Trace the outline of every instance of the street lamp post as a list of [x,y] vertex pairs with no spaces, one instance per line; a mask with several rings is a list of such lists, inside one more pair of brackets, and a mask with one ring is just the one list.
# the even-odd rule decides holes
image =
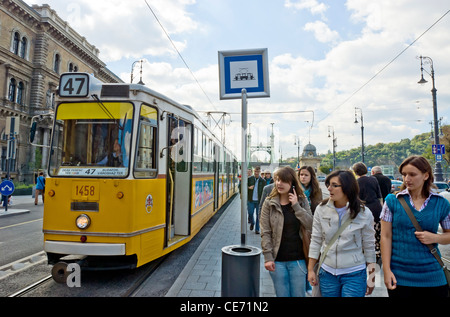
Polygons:
[[357,110],[360,110],[361,115],[361,119],[361,156],[363,164],[365,162],[365,158],[364,153],[365,153],[364,142],[364,130],[363,117],[363,113],[361,108],[355,107],[355,119],[354,124],[358,123],[357,112]]
[[133,73],[135,65],[135,64],[140,62],[140,82],[139,80],[138,84],[143,85],[145,85],[142,80],[142,65],[143,61],[141,58],[141,60],[133,62],[131,69],[131,74],[130,83],[133,83]]
[[[424,71],[428,73],[423,67],[423,59],[430,63],[431,74],[429,73],[432,79],[432,90],[431,88],[433,102],[434,130],[434,141],[437,146],[439,143],[439,133],[437,107],[437,101],[436,94],[437,90],[435,87],[435,82],[433,62],[431,58],[426,56],[420,56],[421,64],[421,78],[418,84],[423,84],[427,83],[423,76]],[[439,162],[436,158],[435,163],[435,170],[434,172],[436,181],[443,181],[443,177],[441,165],[440,160]]]
[[298,136],[297,135],[294,143],[294,145],[297,145],[298,155],[298,162],[297,166],[298,170],[300,167],[300,140]]
[[[330,126],[328,126],[328,137],[332,137],[333,147],[333,170],[337,169],[336,168],[336,155],[335,151],[337,146],[337,139],[335,137],[334,131],[334,127]],[[330,133],[330,127],[332,130],[332,136]]]

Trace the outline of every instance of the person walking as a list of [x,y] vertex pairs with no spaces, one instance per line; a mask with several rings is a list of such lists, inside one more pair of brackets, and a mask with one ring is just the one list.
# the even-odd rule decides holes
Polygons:
[[[374,288],[374,279],[367,283],[367,266],[370,266],[370,279],[375,268],[374,264],[376,259],[375,252],[375,242],[372,212],[364,206],[359,198],[359,191],[358,184],[352,172],[341,170],[333,171],[326,179],[325,184],[330,192],[330,197],[317,206],[314,216],[310,248],[309,252],[308,279],[312,286],[317,286],[320,279],[320,290],[323,297],[363,297],[371,294]],[[334,242],[330,244],[341,226],[345,228]],[[317,277],[314,267],[321,256],[319,272]],[[329,247],[327,254],[321,254],[321,250]]]
[[265,201],[261,210],[261,243],[265,269],[269,271],[272,279],[277,297],[305,297],[305,287],[307,268],[308,252],[312,223],[312,216],[308,202],[302,190],[295,171],[290,167],[281,167],[274,174],[274,188]]
[[[389,194],[386,198],[381,215],[381,253],[383,265],[384,281],[387,288],[389,297],[448,297],[448,286],[443,269],[427,245],[433,245],[436,254],[441,255],[437,244],[450,244],[450,204],[445,198],[430,191],[434,178],[431,166],[423,156],[410,156],[401,163],[399,171],[403,178],[403,183],[400,191],[397,195]],[[412,212],[412,217],[416,218],[422,230],[420,232],[416,230],[411,219],[408,215],[408,211]],[[444,232],[438,235],[439,224]]]
[[[261,170],[259,166],[256,166],[254,171],[254,175],[250,176],[248,179],[248,193],[247,200],[248,220],[250,224],[250,228],[251,232],[254,228],[256,234],[259,234],[260,229],[259,218],[259,204],[264,187],[266,183],[264,179],[260,177],[260,172]],[[254,215],[256,210],[256,221]]]
[[371,175],[376,178],[379,184],[381,193],[383,199],[383,203],[384,203],[386,196],[391,193],[391,186],[392,184],[391,179],[386,176],[382,174],[382,170],[380,166],[374,166],[371,171]]
[[381,192],[380,187],[376,178],[371,176],[367,176],[368,170],[365,164],[360,162],[354,164],[352,168],[355,173],[357,177],[357,181],[359,186],[359,197],[372,213],[374,218],[375,240],[375,248],[377,260],[377,263],[380,263],[381,259],[380,244],[380,233],[381,231],[380,218],[379,218],[382,208],[383,201]]
[[302,186],[303,191],[307,198],[310,205],[312,214],[314,215],[315,210],[317,206],[323,199],[322,192],[314,170],[311,166],[302,166],[298,171],[298,177],[300,182]]
[[268,185],[274,182],[273,177],[272,179],[270,170],[266,170],[264,176],[264,180],[266,181],[266,185]]
[[[321,189],[315,173],[314,168],[305,165],[300,168],[297,173],[302,189],[308,200],[311,210],[313,216],[315,211],[318,204],[322,201],[323,197]],[[310,283],[306,279],[306,292],[311,295],[312,289]]]
[[44,173],[40,171],[39,175],[36,180],[36,184],[35,201],[35,205],[39,204],[38,203],[38,199],[40,193],[41,194],[43,203],[44,203],[45,187],[45,180]]

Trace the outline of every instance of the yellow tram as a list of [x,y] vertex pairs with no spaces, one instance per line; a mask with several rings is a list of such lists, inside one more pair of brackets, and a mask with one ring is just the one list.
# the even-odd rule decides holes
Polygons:
[[221,206],[237,192],[237,182],[238,165],[234,156],[210,131],[191,107],[180,104],[144,86],[137,84],[104,84],[87,73],[63,73],[60,78],[46,185],[43,228],[44,236],[44,247],[51,265],[68,258],[75,259],[82,267],[111,268],[135,268],[164,255],[190,241]]

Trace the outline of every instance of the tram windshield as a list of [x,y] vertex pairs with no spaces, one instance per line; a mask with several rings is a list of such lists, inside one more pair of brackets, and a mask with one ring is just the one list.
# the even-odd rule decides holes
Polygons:
[[133,113],[133,104],[123,102],[102,102],[71,103],[61,103],[57,108],[55,129],[53,138],[49,172],[51,176],[92,177],[126,177],[128,173]]

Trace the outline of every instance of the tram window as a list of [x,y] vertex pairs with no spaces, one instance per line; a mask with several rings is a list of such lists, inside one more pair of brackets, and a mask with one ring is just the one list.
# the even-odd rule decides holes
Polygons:
[[196,173],[200,173],[202,170],[202,153],[203,149],[202,142],[202,133],[198,128],[194,128],[194,153],[193,172]]
[[57,123],[56,127],[60,137],[55,134],[50,155],[50,176],[93,177],[124,177],[128,175],[128,171],[131,136],[133,105],[129,103],[113,102],[102,102],[103,108],[97,106],[97,103],[63,103],[58,106],[56,117]]
[[156,177],[157,173],[156,171],[157,167],[156,165],[157,161],[156,157],[157,151],[157,129],[156,125],[157,121],[157,110],[149,106],[143,105],[141,109],[140,118],[139,134],[138,135],[136,153],[134,176],[138,178]]

